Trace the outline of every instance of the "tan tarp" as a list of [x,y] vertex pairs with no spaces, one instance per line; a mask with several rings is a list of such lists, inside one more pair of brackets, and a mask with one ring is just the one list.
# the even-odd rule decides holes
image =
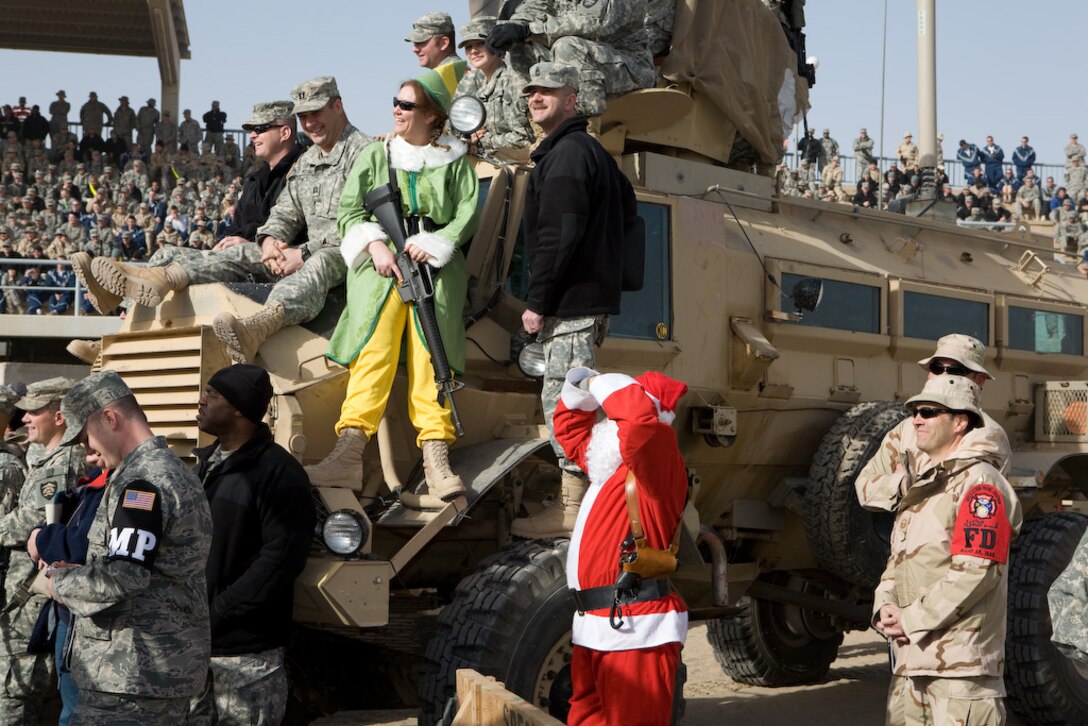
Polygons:
[[679,0],[673,33],[672,48],[662,68],[663,77],[673,82],[690,84],[695,92],[709,98],[766,163],[776,162],[781,157],[782,145],[794,123],[808,107],[808,83],[796,73],[797,60],[776,17],[760,0]]

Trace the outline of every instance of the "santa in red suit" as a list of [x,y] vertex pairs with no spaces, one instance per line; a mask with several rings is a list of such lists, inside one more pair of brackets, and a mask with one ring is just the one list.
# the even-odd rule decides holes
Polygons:
[[580,607],[573,620],[572,700],[567,724],[638,725],[666,726],[671,721],[676,674],[688,624],[687,606],[664,577],[641,581],[635,595],[622,604],[602,603],[601,596],[611,599],[620,569],[620,545],[633,531],[625,492],[629,472],[637,486],[637,506],[648,547],[667,550],[680,523],[687,492],[687,471],[672,424],[678,402],[688,387],[660,373],[648,372],[636,378],[621,374],[599,374],[585,367],[569,371],[554,418],[554,434],[569,458],[588,474],[590,487],[582,503],[570,543],[567,565],[568,582]]

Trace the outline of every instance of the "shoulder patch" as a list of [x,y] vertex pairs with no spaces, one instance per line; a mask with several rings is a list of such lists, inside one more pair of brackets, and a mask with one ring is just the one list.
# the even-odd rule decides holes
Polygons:
[[59,488],[58,483],[53,481],[42,482],[40,486],[40,491],[43,497],[47,500],[52,500]]
[[987,483],[972,485],[961,501],[954,527],[951,549],[951,555],[968,555],[990,560],[1003,564],[1007,562],[1011,537],[1011,528],[1006,515],[1004,496],[996,487]]
[[108,560],[127,560],[151,568],[154,563],[163,534],[163,519],[162,504],[157,487],[146,481],[134,481],[125,485],[109,523]]

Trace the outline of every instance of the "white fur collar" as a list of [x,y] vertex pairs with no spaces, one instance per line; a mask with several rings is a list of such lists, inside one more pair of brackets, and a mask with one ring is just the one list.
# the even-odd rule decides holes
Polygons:
[[394,168],[411,172],[417,172],[427,168],[435,168],[447,165],[451,163],[467,153],[468,147],[463,141],[454,137],[445,135],[438,138],[438,143],[449,146],[448,150],[439,146],[430,145],[420,146],[413,146],[397,135],[387,139],[387,148]]
[[587,474],[591,483],[597,485],[603,485],[616,471],[623,462],[620,452],[618,437],[618,426],[616,422],[606,418],[599,421],[593,426],[590,442],[586,451]]

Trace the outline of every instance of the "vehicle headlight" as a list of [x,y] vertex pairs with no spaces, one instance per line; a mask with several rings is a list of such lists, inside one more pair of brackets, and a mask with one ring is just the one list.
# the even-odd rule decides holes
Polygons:
[[366,540],[368,532],[368,528],[362,517],[356,512],[349,510],[340,510],[330,514],[325,520],[322,526],[322,537],[325,544],[333,553],[340,555],[350,555],[356,553],[362,546]]
[[452,102],[448,115],[450,124],[454,131],[462,135],[472,134],[483,126],[486,120],[486,111],[484,105],[475,96],[462,96],[457,98]]

